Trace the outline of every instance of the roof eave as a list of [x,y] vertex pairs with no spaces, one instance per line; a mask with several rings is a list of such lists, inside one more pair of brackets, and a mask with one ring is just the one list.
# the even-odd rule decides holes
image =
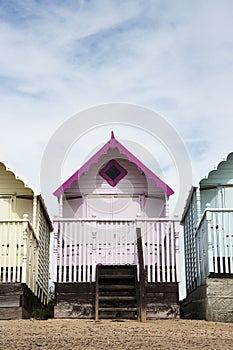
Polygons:
[[60,196],[66,189],[70,187],[72,183],[80,178],[83,173],[87,172],[92,164],[97,163],[101,155],[105,155],[110,148],[117,148],[121,154],[125,155],[129,161],[133,163],[142,171],[146,174],[147,178],[153,180],[157,186],[163,189],[167,195],[167,196],[171,196],[175,192],[148,168],[136,157],[118,141],[114,138],[114,133],[112,132],[110,140],[97,152],[79,169],[65,182],[53,193],[56,197],[60,197]]

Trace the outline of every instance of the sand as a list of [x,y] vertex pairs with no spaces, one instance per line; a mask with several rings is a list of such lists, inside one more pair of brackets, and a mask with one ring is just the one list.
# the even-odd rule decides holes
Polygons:
[[69,350],[80,349],[80,350],[101,349],[121,350],[126,349],[212,349],[233,349],[233,324],[208,322],[204,321],[180,320],[147,321],[146,323],[141,323],[134,321],[117,321],[103,320],[96,322],[93,320],[49,320],[45,321],[33,320],[14,320],[9,321],[0,321],[0,350],[55,349],[65,349]]

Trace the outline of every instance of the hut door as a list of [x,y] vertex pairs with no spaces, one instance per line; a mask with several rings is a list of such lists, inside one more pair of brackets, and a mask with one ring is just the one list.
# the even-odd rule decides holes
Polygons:
[[87,207],[87,218],[91,218],[104,219],[112,219],[112,196],[106,195],[88,195],[86,199]]
[[8,195],[3,195],[1,196],[0,197],[0,219],[3,220],[7,220],[11,218],[11,206],[12,196]]
[[112,219],[110,220],[119,219],[134,219],[139,212],[140,214],[140,195],[120,195],[87,195],[87,218],[92,218],[96,217],[98,219]]
[[112,208],[113,206],[113,219],[135,219],[135,218],[140,211],[140,196],[138,195],[113,195],[112,202],[113,200]]

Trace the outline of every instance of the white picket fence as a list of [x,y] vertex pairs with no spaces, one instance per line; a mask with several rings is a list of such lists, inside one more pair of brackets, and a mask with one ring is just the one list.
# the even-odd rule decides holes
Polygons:
[[37,272],[38,264],[37,260],[38,248],[38,244],[36,236],[28,220],[28,216],[25,214],[24,219],[14,220],[8,220],[6,221],[0,220],[0,283],[25,283],[36,295],[37,289]]
[[202,285],[210,273],[221,274],[233,274],[233,209],[217,209],[207,208],[197,229],[196,233],[197,255],[197,271],[198,285]]
[[53,221],[57,228],[54,237],[54,272],[53,274],[55,282],[88,282],[95,281],[95,272],[97,264],[113,265],[116,264],[138,264],[137,250],[136,227],[141,227],[144,258],[144,262],[147,273],[148,282],[177,282],[177,272],[176,268],[179,252],[178,244],[179,232],[179,222],[175,220],[161,219],[119,220],[107,221],[109,220],[83,219],[72,219],[60,218]]

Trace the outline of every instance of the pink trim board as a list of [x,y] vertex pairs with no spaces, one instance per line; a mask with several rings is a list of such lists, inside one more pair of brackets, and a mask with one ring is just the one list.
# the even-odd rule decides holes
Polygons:
[[139,170],[144,172],[148,179],[150,179],[154,181],[158,187],[162,188],[169,197],[171,195],[175,192],[167,185],[157,176],[148,168],[137,158],[117,140],[115,139],[114,132],[112,131],[110,140],[98,151],[79,169],[66,181],[56,190],[53,194],[58,197],[67,189],[71,186],[73,182],[79,180],[82,175],[87,172],[92,164],[97,163],[100,157],[108,152],[109,149],[113,148],[117,148],[119,152],[127,157],[129,161],[135,164]]

